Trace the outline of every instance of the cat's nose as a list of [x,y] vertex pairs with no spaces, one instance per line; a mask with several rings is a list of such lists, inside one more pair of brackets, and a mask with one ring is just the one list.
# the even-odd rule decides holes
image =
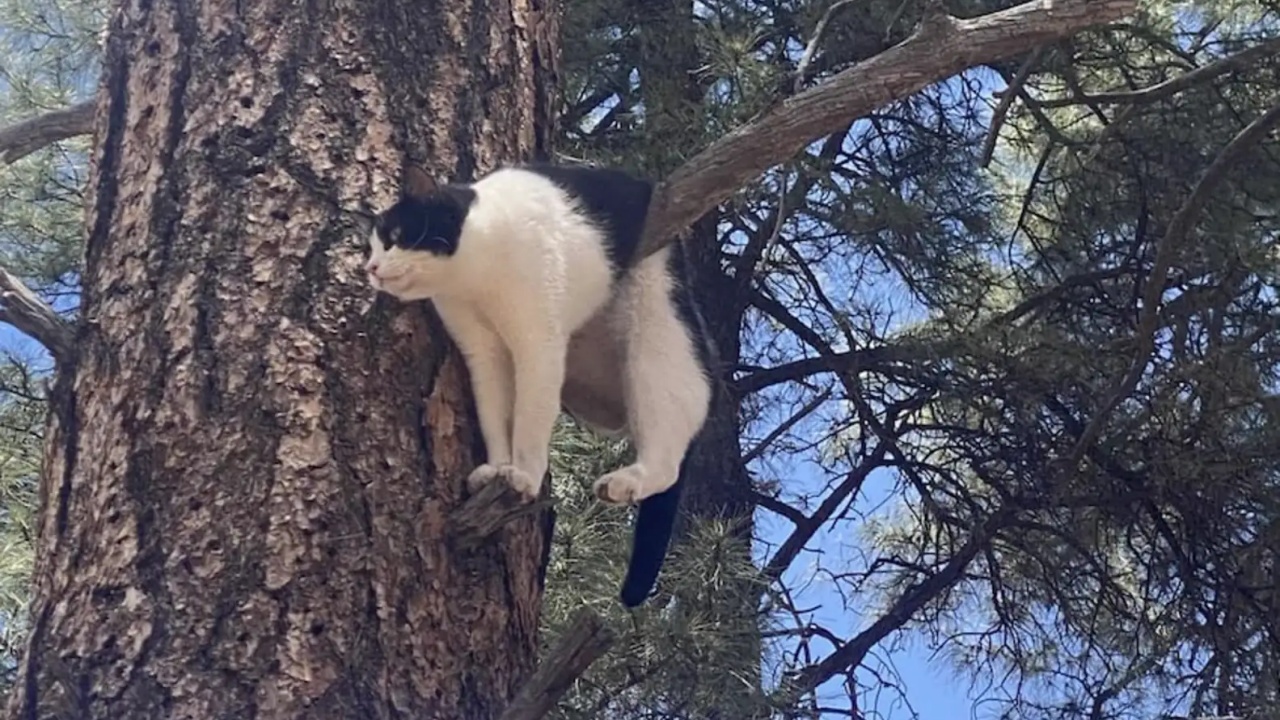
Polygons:
[[365,268],[367,273],[372,276],[377,276],[379,268],[379,261],[370,259],[366,264]]

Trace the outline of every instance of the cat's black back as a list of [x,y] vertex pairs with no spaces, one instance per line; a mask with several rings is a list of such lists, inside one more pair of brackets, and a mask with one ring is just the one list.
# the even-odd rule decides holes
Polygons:
[[520,167],[548,179],[578,201],[582,209],[607,235],[607,252],[616,274],[620,274],[638,261],[637,254],[654,188],[652,183],[616,169],[585,166],[554,165],[547,163],[531,163]]

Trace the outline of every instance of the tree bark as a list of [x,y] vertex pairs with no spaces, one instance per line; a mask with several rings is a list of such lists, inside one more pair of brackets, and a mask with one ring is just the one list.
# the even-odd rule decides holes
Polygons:
[[352,209],[378,209],[392,201],[405,154],[435,171],[467,180],[505,162],[547,155],[558,28],[554,0],[470,0],[462,3],[125,0],[113,18],[98,100],[82,308],[74,356],[57,381],[43,478],[30,643],[9,718],[308,718],[494,718],[534,667],[546,528],[538,517],[524,517],[475,550],[454,548],[444,530],[479,450],[463,366],[425,304],[404,305],[372,295],[359,268],[368,222]]

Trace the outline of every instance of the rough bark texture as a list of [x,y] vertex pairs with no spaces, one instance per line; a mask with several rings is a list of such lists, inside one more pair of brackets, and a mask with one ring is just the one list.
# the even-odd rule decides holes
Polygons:
[[548,0],[286,2],[282,0],[128,0],[115,15],[99,98],[79,351],[59,382],[43,480],[31,646],[8,710],[10,718],[308,718],[495,718],[534,667],[545,523],[526,516],[474,551],[457,550],[444,537],[477,445],[464,369],[427,307],[372,298],[359,266],[367,227],[344,209],[390,202],[405,153],[439,172],[467,179],[504,162],[546,154],[557,19]]

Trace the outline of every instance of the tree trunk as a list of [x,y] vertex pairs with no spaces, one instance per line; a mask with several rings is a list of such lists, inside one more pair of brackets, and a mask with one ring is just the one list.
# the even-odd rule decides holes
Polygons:
[[30,647],[8,712],[10,718],[308,718],[494,718],[534,666],[545,528],[535,516],[515,522],[474,551],[453,550],[447,527],[478,449],[464,369],[426,305],[375,299],[359,268],[368,225],[353,209],[392,201],[404,154],[461,180],[547,151],[558,27],[552,0],[470,0],[464,3],[139,0],[122,3],[113,19],[100,94],[77,359],[58,380],[43,478]]

